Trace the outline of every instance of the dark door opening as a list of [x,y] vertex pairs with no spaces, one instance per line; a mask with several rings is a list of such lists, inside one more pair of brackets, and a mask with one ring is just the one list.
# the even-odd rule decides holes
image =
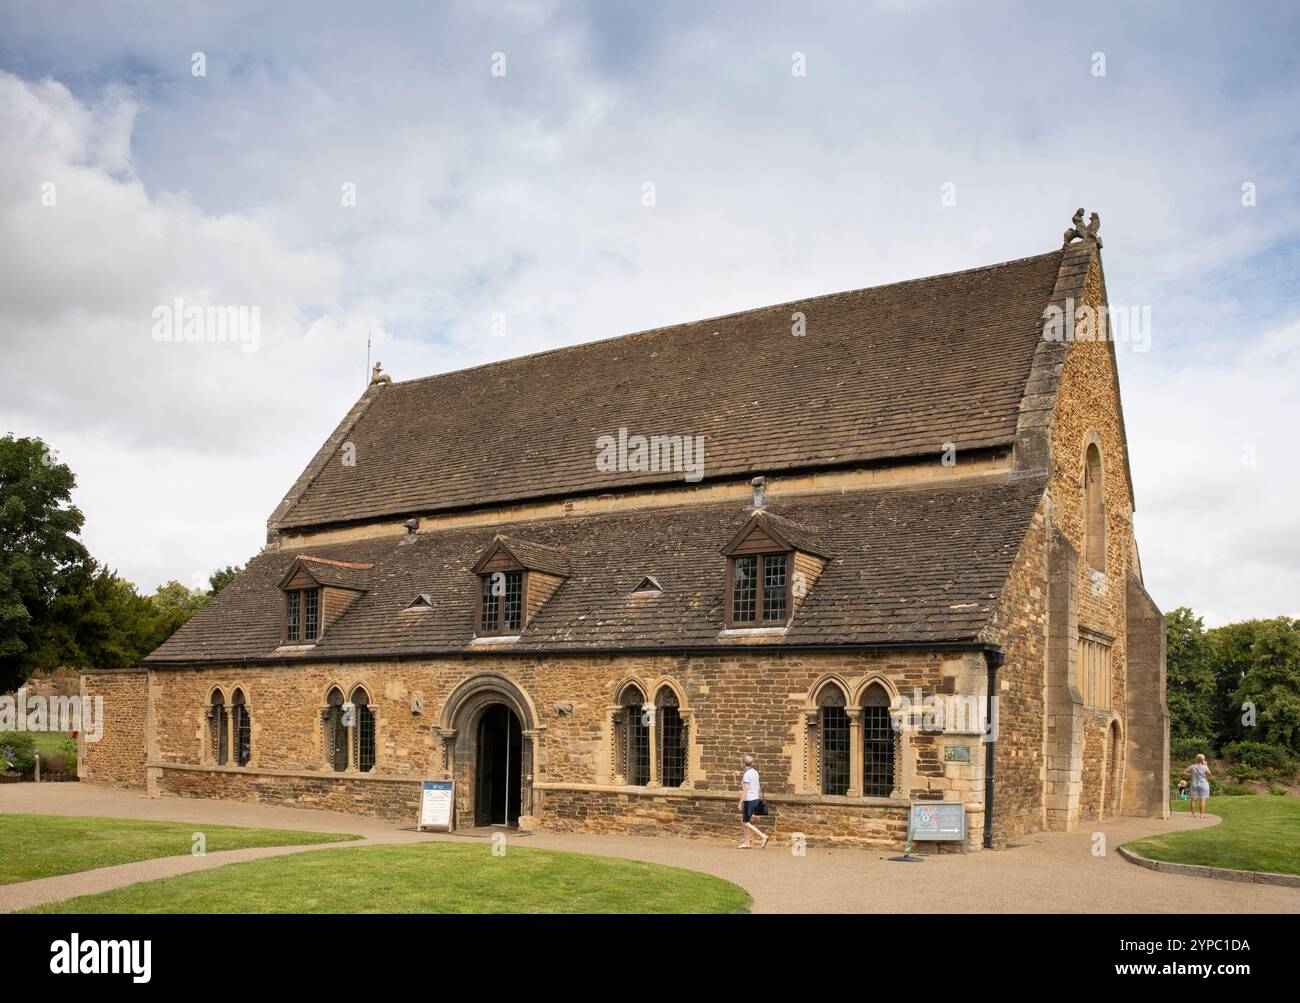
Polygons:
[[479,826],[490,825],[516,825],[520,814],[522,770],[522,737],[520,721],[505,704],[493,704],[486,709],[478,725],[475,777],[475,824]]

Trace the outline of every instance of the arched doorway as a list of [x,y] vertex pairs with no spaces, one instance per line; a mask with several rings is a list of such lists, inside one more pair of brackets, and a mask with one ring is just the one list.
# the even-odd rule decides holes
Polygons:
[[519,718],[506,704],[497,702],[485,707],[479,719],[476,730],[474,776],[474,813],[476,826],[501,825],[512,826],[517,824],[520,814],[522,791],[523,734]]

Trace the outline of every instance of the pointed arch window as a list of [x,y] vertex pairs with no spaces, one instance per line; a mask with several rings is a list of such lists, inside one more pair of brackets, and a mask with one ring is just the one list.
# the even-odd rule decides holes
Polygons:
[[819,725],[821,789],[823,794],[836,795],[845,795],[849,789],[851,758],[850,725],[845,694],[834,684],[825,686],[819,695]]
[[686,727],[680,710],[678,698],[670,687],[662,686],[655,698],[660,782],[664,787],[681,787],[686,776]]
[[348,768],[348,751],[347,730],[344,724],[343,710],[344,698],[342,691],[336,686],[330,689],[326,698],[326,705],[322,712],[322,727],[323,749],[325,760],[334,771],[341,772]]
[[643,706],[647,702],[641,688],[629,684],[620,695],[618,715],[616,721],[619,746],[617,760],[618,771],[629,785],[645,787],[650,781],[649,726]]
[[354,721],[351,729],[354,760],[359,771],[368,773],[375,766],[376,754],[375,717],[369,705],[368,693],[363,686],[357,686],[353,691],[351,698]]
[[1084,477],[1083,484],[1084,550],[1087,566],[1091,569],[1104,572],[1106,565],[1106,526],[1104,496],[1104,474],[1100,448],[1094,442],[1089,444],[1085,452]]
[[236,765],[247,766],[251,760],[251,720],[242,688],[236,688],[232,695],[231,703],[232,731],[234,743]]
[[226,765],[228,758],[228,720],[224,694],[218,689],[212,693],[207,714],[209,724],[212,755],[216,765]]
[[862,704],[863,759],[863,795],[869,797],[889,797],[894,789],[894,782],[897,739],[890,714],[890,697],[880,684],[873,684],[863,693]]

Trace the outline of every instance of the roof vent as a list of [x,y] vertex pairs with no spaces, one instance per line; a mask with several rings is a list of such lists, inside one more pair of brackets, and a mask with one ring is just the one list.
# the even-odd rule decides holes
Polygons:
[[631,595],[651,595],[663,592],[663,588],[657,579],[652,576],[644,576]]
[[406,534],[399,544],[407,544],[415,542],[419,525],[419,520],[415,518],[407,519],[403,524],[407,530]]
[[415,611],[433,608],[433,602],[430,596],[426,593],[421,593],[414,598],[402,612]]
[[766,480],[764,476],[757,476],[752,479],[751,483],[753,487],[753,507],[756,509],[762,508],[764,503],[764,491]]

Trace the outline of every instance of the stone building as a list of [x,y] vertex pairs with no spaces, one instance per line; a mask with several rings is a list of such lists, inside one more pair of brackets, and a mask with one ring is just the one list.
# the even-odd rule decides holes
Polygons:
[[1061,250],[973,270],[815,298],[398,383],[379,373],[269,518],[267,549],[230,585],[134,671],[86,674],[84,693],[105,696],[105,739],[82,749],[83,779],[171,796],[223,797],[416,819],[421,779],[454,779],[456,824],[733,838],[741,753],[755,755],[776,831],[824,842],[899,844],[912,801],[939,800],[964,804],[972,850],[1118,813],[1161,816],[1167,812],[1168,756],[1162,616],[1144,589],[1133,529],[1133,496],[1113,345],[1097,309],[1107,304],[1099,239],[1077,219]]

